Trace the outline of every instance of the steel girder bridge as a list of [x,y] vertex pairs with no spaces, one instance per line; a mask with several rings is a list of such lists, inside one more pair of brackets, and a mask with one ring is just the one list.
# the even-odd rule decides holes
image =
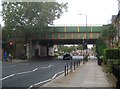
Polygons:
[[83,40],[87,42],[87,44],[95,44],[96,41],[100,35],[101,32],[103,28],[102,26],[86,26],[88,27],[84,26],[53,26],[55,27],[50,27],[46,28],[44,32],[43,33],[35,34],[33,36],[32,42],[34,43],[38,42],[37,43],[44,45],[44,44],[46,45],[50,44],[48,45],[63,44],[82,44]]

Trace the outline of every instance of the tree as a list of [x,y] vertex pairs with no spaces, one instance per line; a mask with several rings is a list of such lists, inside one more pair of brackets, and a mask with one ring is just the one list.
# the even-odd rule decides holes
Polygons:
[[80,50],[84,47],[82,45],[78,45],[77,48],[79,50]]
[[49,24],[53,24],[53,21],[58,18],[60,18],[60,17],[64,11],[65,10],[66,12],[67,8],[67,3],[64,4],[64,3],[59,4],[58,2],[3,2],[2,7],[3,5],[3,19],[5,22],[5,28],[8,30],[19,30],[25,32],[43,32],[45,29]]
[[[53,21],[61,16],[63,12],[67,10],[67,3],[61,3],[61,4],[57,2],[3,2],[2,5],[3,9],[2,11],[3,19],[5,23],[4,31],[7,37],[11,36],[16,38],[17,34],[23,35],[22,36],[23,38],[24,44],[28,44],[29,46],[28,45],[30,52],[29,50],[29,54],[31,54],[32,46],[32,34],[40,33],[46,31],[44,30],[48,30],[49,32],[48,25],[53,24]],[[16,40],[13,42],[16,43]]]
[[104,49],[108,48],[107,47],[104,41],[102,40],[104,39],[98,38],[96,42],[96,52],[100,55],[104,55]]
[[117,32],[115,28],[112,24],[108,24],[108,25],[103,26],[103,30],[101,36],[101,38],[105,41],[109,48],[110,47],[113,45],[113,40],[116,35]]

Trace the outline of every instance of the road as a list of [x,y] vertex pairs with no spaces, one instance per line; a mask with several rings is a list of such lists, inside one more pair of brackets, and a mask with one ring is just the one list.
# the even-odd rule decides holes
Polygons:
[[[55,59],[51,59],[47,58],[49,59],[38,60],[34,60],[20,63],[3,63],[2,68],[2,79],[0,79],[2,81],[2,85],[3,89],[6,89],[3,87],[24,87],[21,89],[25,88],[23,89],[30,89],[32,87],[36,87],[40,86],[45,83],[49,81],[54,78],[60,74],[64,71],[64,67],[66,63],[70,63],[70,60]],[[83,57],[78,56],[77,57],[73,57],[73,61],[75,61],[82,58]]]

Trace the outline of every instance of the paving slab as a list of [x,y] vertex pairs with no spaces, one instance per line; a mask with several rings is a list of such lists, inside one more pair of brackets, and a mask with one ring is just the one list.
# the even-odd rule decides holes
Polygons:
[[46,84],[41,87],[94,87],[98,88],[101,87],[105,87],[109,89],[110,87],[110,89],[114,89],[109,81],[108,81],[106,73],[104,72],[103,71],[102,67],[97,64],[97,60],[90,60],[85,64],[83,64],[77,68],[76,69],[74,72],[69,73],[69,75],[68,76],[64,76],[64,74],[55,79],[50,82],[49,82]]

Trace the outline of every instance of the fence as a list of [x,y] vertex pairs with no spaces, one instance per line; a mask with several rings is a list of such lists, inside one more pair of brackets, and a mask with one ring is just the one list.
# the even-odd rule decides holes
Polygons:
[[116,84],[116,89],[120,89],[120,66],[118,66],[114,64],[112,64],[112,72],[113,74],[116,78],[117,79]]

